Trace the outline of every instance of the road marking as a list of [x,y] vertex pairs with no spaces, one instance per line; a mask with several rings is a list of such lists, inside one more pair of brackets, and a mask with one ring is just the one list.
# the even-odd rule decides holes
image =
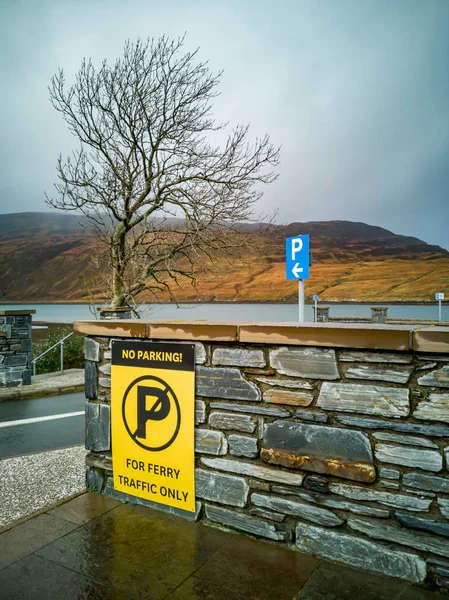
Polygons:
[[80,411],[76,412],[52,415],[40,417],[25,419],[3,422],[0,423],[0,428],[9,427],[20,425],[24,425],[46,421],[71,417],[84,415],[86,411]]

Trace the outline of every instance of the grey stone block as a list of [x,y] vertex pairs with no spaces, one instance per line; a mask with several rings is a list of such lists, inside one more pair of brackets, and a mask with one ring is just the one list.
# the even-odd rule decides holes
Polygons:
[[254,377],[258,382],[274,386],[288,388],[309,390],[313,390],[313,385],[308,382],[297,379],[278,378],[270,377],[263,377]]
[[144,506],[166,513],[181,517],[191,521],[196,521],[199,519],[201,511],[201,502],[196,502],[195,507],[195,512],[187,511],[170,506],[157,503],[152,501],[127,494],[114,489],[113,479],[112,477],[108,477],[104,493],[104,495],[112,497],[122,501]]
[[233,348],[229,347],[230,348],[218,348],[214,350],[212,358],[212,365],[230,366],[251,367],[259,368],[260,367],[265,367],[266,361],[262,350]]
[[373,521],[366,521],[350,517],[347,522],[348,526],[352,529],[375,539],[387,541],[403,545],[426,552],[430,552],[442,556],[449,557],[449,540],[445,540],[440,537],[435,537],[427,534],[419,533],[388,525],[384,523],[377,523]]
[[341,563],[393,577],[397,577],[412,582],[422,582],[426,576],[426,562],[415,554],[398,551],[392,552],[390,547],[332,529],[325,529],[320,527],[299,523],[296,528],[296,545],[299,550]]
[[209,520],[244,531],[252,535],[263,537],[276,541],[285,541],[288,537],[288,533],[284,531],[278,531],[273,524],[250,516],[246,514],[233,511],[219,507],[206,504],[205,508],[206,516]]
[[0,331],[6,333],[6,338],[9,339],[12,337],[12,326],[8,324],[6,324],[0,326]]
[[412,356],[408,354],[402,354],[383,352],[346,351],[341,351],[339,354],[339,360],[345,362],[363,362],[374,363],[397,364],[410,364],[412,361]]
[[304,420],[320,423],[327,423],[328,419],[328,415],[324,413],[305,409],[297,409],[295,413],[295,417]]
[[396,512],[395,516],[400,523],[406,527],[419,530],[438,535],[449,537],[449,524],[408,514]]
[[215,409],[231,410],[235,412],[244,412],[250,414],[275,417],[281,418],[290,416],[290,412],[287,410],[279,408],[269,408],[256,406],[246,405],[241,405],[222,402],[212,402],[211,407]]
[[3,362],[4,367],[11,367],[11,368],[23,366],[24,368],[27,364],[28,360],[28,356],[25,354],[16,354],[5,357],[4,364]]
[[213,431],[205,429],[195,429],[195,452],[216,455],[223,455],[227,453],[228,443],[223,433],[217,431]]
[[215,428],[227,430],[233,430],[242,431],[248,433],[252,433],[255,431],[257,424],[252,416],[240,414],[235,414],[220,412],[212,412],[209,417],[209,425]]
[[[313,494],[299,490],[298,492],[298,496],[306,501],[316,503],[320,505],[361,515],[379,518],[388,518],[390,515],[390,511],[385,509],[377,508],[356,503],[341,499],[336,499],[335,497],[324,495]],[[275,492],[274,485],[271,491]]]
[[101,347],[99,343],[88,337],[84,337],[84,352],[85,360],[89,361],[98,362],[101,360]]
[[374,482],[376,475],[371,446],[368,436],[362,432],[330,427],[286,421],[276,421],[266,426],[263,439],[263,446],[261,450],[261,458],[268,462],[290,468],[294,468],[337,476],[357,481]]
[[416,367],[415,371],[422,371],[432,369],[437,366],[437,363],[435,362],[430,362],[432,363],[427,363],[418,367]]
[[395,443],[400,444],[415,446],[420,446],[428,448],[432,448],[437,449],[438,445],[431,441],[426,438],[413,436],[409,435],[404,435],[381,432],[376,432],[372,435],[376,440],[385,441],[390,441]]
[[301,474],[293,473],[271,468],[263,467],[256,464],[231,459],[213,458],[201,458],[202,464],[211,468],[229,472],[240,475],[244,475],[255,478],[289,485],[297,486],[301,486],[304,476]]
[[111,452],[106,453],[91,453],[87,454],[86,459],[86,466],[90,467],[94,467],[99,469],[103,471],[112,472],[113,468]]
[[331,492],[348,498],[353,500],[370,501],[375,502],[396,508],[409,510],[415,512],[424,512],[428,511],[433,499],[420,498],[367,488],[368,487],[353,486],[345,484],[340,484],[332,483],[328,486]]
[[196,342],[194,343],[195,347],[195,363],[198,364],[203,364],[205,363],[207,358],[205,346],[200,342]]
[[398,482],[386,480],[384,480],[379,482],[379,487],[385,488],[398,490],[399,488],[400,487]]
[[107,377],[100,377],[99,376],[98,381],[99,386],[105,388],[110,389],[111,387],[111,378]]
[[388,387],[356,384],[345,384],[324,382],[318,399],[317,406],[326,410],[341,412],[354,412],[377,415],[388,417],[398,418],[409,415],[410,411],[409,390],[405,389]]
[[94,490],[101,493],[103,488],[103,475],[96,469],[91,467],[86,469],[86,489]]
[[415,418],[420,420],[441,421],[449,423],[449,394],[438,394],[429,394],[428,400],[419,402],[417,407],[413,414]]
[[111,375],[111,363],[107,363],[98,367],[99,372],[100,372],[104,375]]
[[24,339],[21,343],[21,350],[24,352],[31,352],[32,350],[32,340],[30,339]]
[[412,369],[386,369],[368,366],[352,366],[347,369],[346,374],[347,379],[369,380],[390,382],[395,383],[400,383],[404,384],[408,382],[412,372]]
[[335,417],[341,424],[368,429],[384,429],[407,433],[415,433],[431,437],[449,437],[449,427],[444,425],[423,425],[415,423],[397,422],[380,419],[361,418],[349,416],[338,415]]
[[86,402],[86,448],[93,451],[106,451],[110,450],[110,405],[90,402]]
[[449,365],[445,365],[440,368],[423,376],[418,379],[418,384],[423,386],[438,387],[449,387]]
[[381,468],[379,472],[380,477],[382,478],[394,480],[399,480],[400,478],[400,472],[394,469],[382,468]]
[[24,369],[22,373],[22,385],[31,385],[32,381],[31,376],[31,370],[29,369]]
[[249,514],[253,516],[262,518],[263,519],[268,519],[279,523],[285,520],[286,516],[275,512],[259,508],[253,508],[249,510]]
[[272,485],[267,489],[262,489],[259,491],[270,491],[275,494],[294,496],[299,497],[300,495],[300,488],[298,485],[297,487],[282,485]]
[[279,513],[301,518],[312,522],[331,527],[339,526],[343,523],[342,519],[330,511],[319,507],[276,496],[253,493],[251,496],[251,502],[256,506],[276,511]]
[[22,339],[31,337],[31,333],[28,327],[12,327],[11,332],[11,337],[14,338]]
[[234,368],[214,368],[197,366],[196,371],[196,395],[214,398],[221,398],[230,400],[261,401],[260,393],[255,384],[244,379],[240,371]]
[[258,450],[257,443],[257,439],[244,436],[236,435],[229,435],[228,441],[229,441],[230,454],[234,456],[242,457],[253,458],[257,457]]
[[277,370],[281,374],[309,379],[330,380],[335,380],[340,378],[335,352],[333,349],[326,349],[309,347],[301,348],[295,348],[281,347],[281,348],[270,350],[270,360],[271,366]]
[[22,377],[23,369],[19,368],[19,369],[8,368],[4,370],[3,365],[0,371],[0,386],[15,387],[22,385]]
[[438,451],[404,446],[398,446],[380,443],[377,443],[375,449],[375,455],[378,461],[415,468],[420,468],[427,471],[437,472],[441,471],[443,464],[442,457]]
[[98,395],[97,376],[97,366],[95,362],[87,361],[85,363],[85,395],[87,399],[93,400],[97,399]]
[[328,494],[328,488],[329,482],[328,478],[312,475],[307,475],[303,483],[304,488],[307,490],[324,494]]
[[206,405],[204,401],[200,400],[195,400],[195,425],[197,425],[202,424],[206,422]]
[[447,498],[438,498],[437,501],[442,515],[447,519],[449,519],[449,499]]
[[204,470],[199,468],[195,470],[195,478],[196,496],[203,499],[223,504],[239,507],[245,507],[248,497],[249,487],[244,478]]

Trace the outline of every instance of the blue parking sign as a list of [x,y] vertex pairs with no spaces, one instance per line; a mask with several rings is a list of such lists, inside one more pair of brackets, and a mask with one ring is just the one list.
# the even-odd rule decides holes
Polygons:
[[309,234],[292,237],[286,239],[286,280],[292,280],[305,279],[309,277]]

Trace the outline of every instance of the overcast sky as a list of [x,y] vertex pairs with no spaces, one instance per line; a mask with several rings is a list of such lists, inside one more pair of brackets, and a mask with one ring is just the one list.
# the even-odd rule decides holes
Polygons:
[[366,222],[449,248],[449,0],[157,0],[0,0],[0,183],[0,213],[45,210],[44,191],[51,192],[56,176],[55,164],[58,153],[68,154],[76,144],[61,118],[49,103],[47,85],[59,66],[64,68],[70,81],[84,56],[112,60],[121,54],[125,39],[166,34],[174,38],[187,32],[186,48],[200,47],[200,59],[209,60],[212,70],[225,69],[215,112],[219,120],[229,120],[231,124],[250,123],[253,136],[269,133],[274,143],[282,145],[279,179],[267,189],[259,209],[269,212],[279,207],[278,222],[340,219]]

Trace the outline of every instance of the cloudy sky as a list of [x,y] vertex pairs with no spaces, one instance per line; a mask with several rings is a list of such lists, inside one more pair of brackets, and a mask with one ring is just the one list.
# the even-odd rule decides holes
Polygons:
[[55,164],[58,153],[68,154],[77,143],[49,102],[47,87],[58,67],[64,67],[69,81],[85,55],[98,62],[120,56],[126,38],[168,35],[174,38],[186,32],[188,50],[200,46],[200,59],[209,60],[212,70],[225,69],[215,112],[219,120],[229,120],[231,124],[250,123],[253,136],[269,132],[274,143],[283,145],[278,179],[265,193],[259,209],[269,212],[278,207],[278,222],[339,219],[367,222],[449,248],[449,0],[164,0],[0,0],[0,183],[0,213],[47,210],[43,191],[50,191],[56,178]]

